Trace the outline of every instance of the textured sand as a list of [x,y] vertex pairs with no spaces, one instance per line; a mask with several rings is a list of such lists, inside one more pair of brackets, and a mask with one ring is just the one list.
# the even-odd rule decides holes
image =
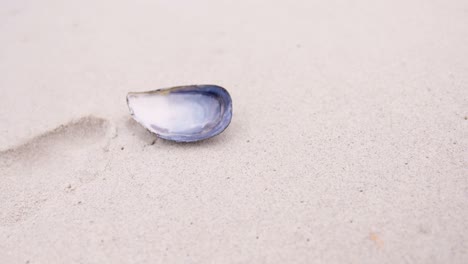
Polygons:
[[[2,0],[0,10],[0,263],[468,263],[468,2],[460,0],[256,1],[199,1],[177,0],[145,1],[45,1]],[[234,116],[230,127],[218,137],[197,144],[178,144],[156,139],[130,119],[125,102],[126,93],[187,84],[214,83],[228,88],[234,100]]]

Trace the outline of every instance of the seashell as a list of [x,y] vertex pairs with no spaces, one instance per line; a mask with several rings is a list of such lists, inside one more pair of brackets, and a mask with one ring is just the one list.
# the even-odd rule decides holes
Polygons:
[[206,139],[217,135],[224,131],[230,123],[232,116],[232,100],[227,90],[219,86],[213,85],[189,85],[144,92],[130,92],[127,96],[127,102],[132,118],[151,132],[164,139],[180,142],[192,142]]

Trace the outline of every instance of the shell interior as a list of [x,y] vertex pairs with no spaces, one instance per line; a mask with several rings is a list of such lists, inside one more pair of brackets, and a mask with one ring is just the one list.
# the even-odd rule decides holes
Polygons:
[[127,101],[130,112],[134,119],[150,131],[165,139],[183,142],[189,142],[201,140],[212,137],[222,132],[230,123],[232,116],[232,101],[230,95],[224,88],[214,85],[191,85],[145,92],[128,93],[127,97]]

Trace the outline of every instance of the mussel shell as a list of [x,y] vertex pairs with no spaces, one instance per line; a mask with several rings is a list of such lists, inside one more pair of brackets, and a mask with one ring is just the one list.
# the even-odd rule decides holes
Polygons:
[[232,116],[232,100],[227,90],[222,87],[215,85],[188,85],[143,92],[130,92],[127,96],[127,102],[131,116],[140,124],[159,137],[168,140],[180,142],[192,142],[206,139],[217,135],[224,131],[230,123]]

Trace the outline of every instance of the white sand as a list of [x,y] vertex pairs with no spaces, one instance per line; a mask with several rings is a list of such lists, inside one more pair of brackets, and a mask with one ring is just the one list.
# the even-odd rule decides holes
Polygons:
[[[468,44],[468,2],[464,0],[330,1],[199,1],[177,0],[145,1],[60,1],[4,0],[0,2],[0,222],[0,263],[387,263],[468,263]],[[126,93],[187,84],[213,83],[226,87],[233,97],[234,113],[232,124],[221,136],[196,144],[178,144],[156,139],[130,119],[125,101]]]

